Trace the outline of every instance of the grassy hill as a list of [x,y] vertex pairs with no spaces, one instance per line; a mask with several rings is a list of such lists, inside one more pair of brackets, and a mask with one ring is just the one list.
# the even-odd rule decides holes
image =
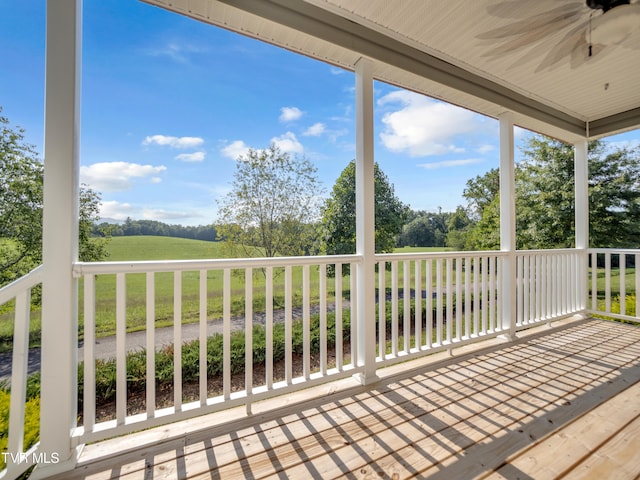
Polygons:
[[208,259],[224,257],[224,243],[162,236],[122,236],[112,238],[107,247],[110,256],[106,259],[110,261],[162,260]]

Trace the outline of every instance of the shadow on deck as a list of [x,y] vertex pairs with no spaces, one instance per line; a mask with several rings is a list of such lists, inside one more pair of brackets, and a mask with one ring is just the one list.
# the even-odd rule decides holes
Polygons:
[[567,478],[635,478],[640,472],[640,363],[640,328],[606,321],[573,319],[560,322],[553,328],[542,327],[521,333],[519,339],[509,344],[494,340],[459,349],[452,358],[444,353],[380,370],[381,380],[369,386],[355,386],[351,378],[253,405],[254,414],[248,417],[239,408],[84,447],[77,469],[55,478],[75,479],[240,478],[422,478],[445,479],[496,478],[521,479]]

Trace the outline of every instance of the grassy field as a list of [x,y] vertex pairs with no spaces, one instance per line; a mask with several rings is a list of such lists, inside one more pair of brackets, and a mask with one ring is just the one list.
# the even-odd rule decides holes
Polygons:
[[108,246],[109,257],[105,260],[112,261],[163,260],[207,259],[224,257],[224,243],[178,238],[155,236],[144,236],[126,237],[113,237]]

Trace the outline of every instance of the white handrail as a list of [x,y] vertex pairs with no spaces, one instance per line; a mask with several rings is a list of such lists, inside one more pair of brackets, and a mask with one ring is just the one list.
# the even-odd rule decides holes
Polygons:
[[454,252],[450,251],[436,252],[418,252],[396,253],[379,253],[375,254],[376,261],[391,261],[416,260],[429,258],[434,259],[451,259],[462,258],[471,256],[475,257],[494,256],[498,257],[507,256],[509,252],[505,252],[496,250],[491,250],[487,251],[464,251]]
[[326,264],[345,263],[362,263],[362,255],[314,256],[282,257],[217,259],[191,260],[142,261],[94,262],[76,262],[73,267],[74,274],[78,277],[90,274],[137,273],[186,271],[208,269],[222,269],[229,268],[233,269],[276,267]]
[[27,289],[32,288],[38,284],[41,283],[42,279],[43,265],[38,266],[25,275],[6,285],[0,289],[0,305],[1,305],[13,299],[20,293]]
[[[27,458],[24,447],[26,398],[29,351],[29,332],[31,317],[32,288],[41,283],[43,269],[41,264],[27,274],[11,283],[0,289],[0,305],[15,299],[15,305],[13,311],[14,330],[13,335],[11,369],[11,390],[9,410],[9,419],[8,438],[6,450],[13,455],[21,455],[21,458]],[[8,477],[15,478],[29,468],[33,464],[32,455],[28,462],[7,462],[6,469],[0,472],[0,478]],[[39,442],[30,447],[29,452],[36,452],[39,448]]]

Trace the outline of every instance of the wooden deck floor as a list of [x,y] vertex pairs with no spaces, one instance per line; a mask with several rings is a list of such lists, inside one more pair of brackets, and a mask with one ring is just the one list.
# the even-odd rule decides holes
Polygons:
[[[397,366],[372,386],[341,389],[334,384],[314,390],[316,398],[299,405],[288,403],[273,411],[274,403],[249,418],[202,430],[204,419],[191,424],[201,429],[190,433],[188,425],[181,436],[99,461],[104,445],[88,446],[77,470],[60,477],[67,479],[102,479],[217,478],[221,479],[264,478],[320,479],[348,478],[519,479],[581,478],[600,479],[639,478],[640,470],[640,328],[592,319],[568,322],[556,328],[528,333],[513,343],[494,343],[471,352],[423,360],[415,370],[416,363]],[[119,441],[142,446],[152,433],[146,432],[142,437],[131,436]]]

